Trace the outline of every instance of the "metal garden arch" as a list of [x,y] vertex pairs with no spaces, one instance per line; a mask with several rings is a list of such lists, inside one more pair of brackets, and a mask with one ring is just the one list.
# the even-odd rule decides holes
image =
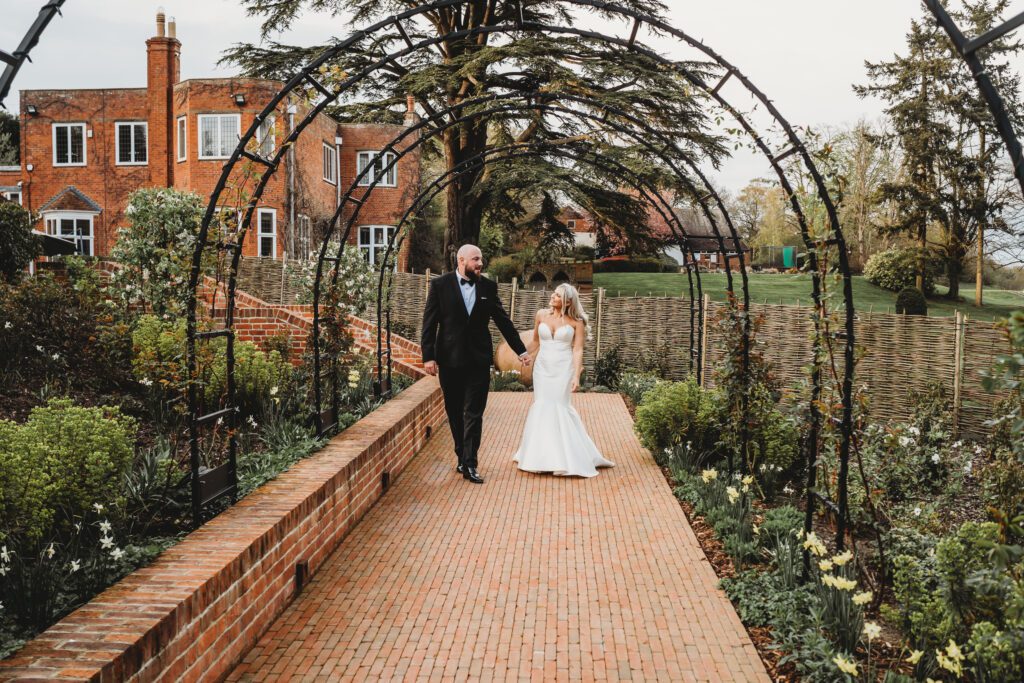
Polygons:
[[[481,34],[527,32],[574,35],[636,51],[674,70],[737,119],[785,182],[783,187],[792,192],[787,180],[781,162],[795,153],[807,170],[829,218],[829,233],[821,239],[806,233],[806,223],[800,224],[805,241],[815,248],[836,247],[845,303],[844,332],[837,335],[844,343],[841,401],[839,458],[840,462],[837,547],[843,548],[846,523],[846,483],[852,427],[852,381],[854,369],[854,313],[850,275],[844,241],[834,205],[821,176],[799,137],[770,101],[739,70],[707,46],[661,20],[609,2],[593,0],[564,0],[570,5],[598,10],[634,22],[630,39],[575,28],[524,21],[452,32],[447,35],[412,43],[402,23],[433,10],[462,4],[466,0],[436,0],[383,20],[328,49],[298,72],[266,106],[243,136],[224,169],[204,216],[190,277],[191,296],[189,301],[187,354],[190,377],[195,377],[197,340],[218,336],[227,337],[228,406],[200,416],[195,382],[189,382],[190,438],[194,473],[199,469],[199,427],[223,417],[231,430],[228,468],[233,479],[235,446],[233,432],[237,416],[234,400],[233,312],[238,264],[244,239],[257,204],[270,178],[280,163],[284,151],[325,107],[351,86],[388,63],[446,40],[474,37]],[[219,199],[237,163],[243,159],[264,168],[254,192],[246,206],[237,239],[216,245],[230,254],[225,328],[199,332],[196,325],[197,289],[200,283],[201,261]],[[322,96],[270,159],[248,150],[259,126],[292,91],[310,86]],[[395,29],[408,47],[387,54],[330,89],[316,79],[318,68],[368,36]],[[636,43],[637,32],[645,24],[662,33],[671,35],[703,53],[725,71],[720,81],[714,86],[686,70],[685,65],[672,61]],[[760,135],[719,93],[729,78],[734,78],[764,107],[784,133],[789,146],[779,153],[773,153]],[[813,279],[817,324],[827,315],[819,295],[820,279],[815,266]],[[193,476],[193,491],[197,512],[200,501],[199,479]],[[811,484],[808,493],[808,512],[810,516],[817,492]],[[818,430],[817,410],[812,401],[812,434]],[[813,378],[814,392],[821,392],[820,373]],[[213,496],[234,494],[233,484]],[[822,346],[821,330],[818,326],[817,347]],[[798,205],[798,198],[791,193],[791,204]],[[809,263],[817,264],[809,250]]]

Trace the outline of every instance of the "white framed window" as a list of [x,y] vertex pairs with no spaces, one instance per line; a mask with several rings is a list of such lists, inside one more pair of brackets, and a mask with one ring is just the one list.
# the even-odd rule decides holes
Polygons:
[[571,230],[575,230],[576,226],[576,220],[574,219],[569,219],[566,224],[568,229]]
[[53,166],[86,166],[86,139],[87,135],[85,123],[53,123],[52,128],[53,152]]
[[311,255],[312,225],[310,217],[303,214],[298,214],[296,221],[296,246],[298,258],[304,260],[308,260]]
[[330,184],[336,184],[338,181],[338,160],[337,151],[334,146],[325,142],[323,145],[323,179]]
[[187,160],[187,116],[182,116],[177,119],[176,129],[177,141],[176,139],[177,155],[177,161],[182,162]]
[[257,210],[258,228],[258,256],[268,258],[277,258],[277,252],[276,209],[264,209],[262,208]]
[[237,233],[241,225],[243,216],[242,211],[233,207],[217,207],[215,210],[215,215],[220,223],[220,227],[228,234],[233,234]]
[[148,150],[147,146],[148,132],[148,122],[116,122],[115,127],[116,165],[146,165],[148,161]]
[[94,255],[93,222],[95,214],[80,212],[55,212],[43,214],[47,233],[75,243],[78,254],[90,256]]
[[197,116],[199,135],[199,151],[198,158],[202,160],[213,159],[227,159],[238,144],[240,129],[240,114],[202,114]]
[[0,192],[0,196],[12,202],[17,203],[20,207],[22,204],[22,193],[19,191],[15,191],[10,191]]
[[361,186],[368,186],[378,179],[377,185],[387,187],[397,187],[397,164],[392,165],[385,171],[386,167],[394,161],[396,156],[393,152],[361,151],[357,157],[357,176],[369,166],[371,170],[357,183]]
[[359,237],[358,246],[370,264],[375,266],[380,264],[384,259],[389,241],[395,231],[395,226],[361,226],[359,230]]
[[276,117],[270,115],[261,123],[256,132],[256,137],[258,144],[259,155],[266,158],[270,158],[273,154],[275,150],[276,126]]

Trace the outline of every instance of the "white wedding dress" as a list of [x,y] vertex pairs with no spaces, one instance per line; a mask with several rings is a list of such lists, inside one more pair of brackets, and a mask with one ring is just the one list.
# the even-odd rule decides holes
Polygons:
[[568,476],[592,477],[598,475],[596,467],[610,467],[615,465],[603,457],[586,431],[578,413],[571,403],[571,383],[574,376],[572,343],[575,331],[572,325],[561,325],[553,334],[549,326],[542,322],[539,326],[540,349],[534,364],[533,375],[534,400],[529,411],[519,449],[512,459],[517,462],[520,470]]

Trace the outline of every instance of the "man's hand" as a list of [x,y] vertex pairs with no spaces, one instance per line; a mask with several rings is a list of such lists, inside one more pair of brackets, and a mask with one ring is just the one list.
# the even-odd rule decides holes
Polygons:
[[530,366],[532,362],[532,359],[528,353],[523,353],[519,358],[523,366],[526,367]]
[[438,366],[436,361],[427,361],[424,365],[424,369],[427,374],[431,376],[436,376],[438,372]]

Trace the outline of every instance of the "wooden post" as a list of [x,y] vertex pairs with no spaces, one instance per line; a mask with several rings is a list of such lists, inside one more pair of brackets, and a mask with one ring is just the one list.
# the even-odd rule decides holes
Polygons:
[[958,310],[954,314],[955,327],[954,362],[953,415],[953,422],[954,438],[958,438],[960,429],[960,416],[962,401],[962,382],[966,324],[967,316]]
[[701,386],[706,387],[708,382],[706,374],[707,360],[707,353],[708,315],[710,303],[710,295],[704,292],[704,304],[702,314],[701,337],[700,341],[701,357]]
[[516,277],[513,277],[511,284],[512,288],[510,306],[509,318],[514,322],[515,318],[516,304],[518,292],[518,281]]
[[426,297],[429,293],[429,289],[431,278],[431,271],[429,267],[425,271],[425,283],[424,296]]
[[597,291],[595,316],[596,320],[596,337],[595,352],[597,357],[600,357],[601,352],[602,334],[603,307],[604,299],[604,289],[599,287]]

